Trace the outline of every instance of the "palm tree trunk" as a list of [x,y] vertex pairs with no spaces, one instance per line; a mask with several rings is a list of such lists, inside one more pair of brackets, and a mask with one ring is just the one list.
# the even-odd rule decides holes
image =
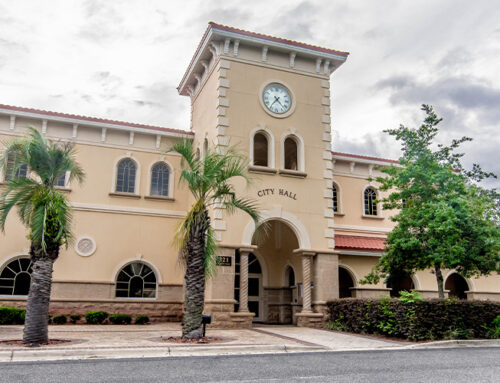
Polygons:
[[435,267],[435,272],[438,288],[438,296],[440,299],[444,299],[445,298],[444,294],[443,277],[441,269],[439,264],[435,264],[434,269]]
[[59,246],[54,244],[48,246],[46,255],[42,250],[41,246],[32,244],[30,251],[30,255],[33,263],[32,268],[31,281],[27,304],[25,323],[23,338],[23,343],[28,344],[44,344],[48,343],[48,318],[53,268],[53,264],[59,253]]
[[206,234],[210,221],[208,213],[205,209],[198,213],[201,217],[196,217],[190,229],[189,238],[186,251],[187,251],[185,282],[185,300],[184,315],[182,327],[182,337],[186,339],[198,339],[202,337],[202,314],[204,309],[205,287],[205,252]]

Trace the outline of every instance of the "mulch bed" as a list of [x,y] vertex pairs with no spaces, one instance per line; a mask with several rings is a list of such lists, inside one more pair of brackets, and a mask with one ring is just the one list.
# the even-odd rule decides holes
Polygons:
[[[38,345],[30,344],[24,344],[22,340],[3,340],[5,341],[0,341],[0,345],[18,346],[29,347],[38,347]],[[67,343],[71,342],[71,340],[61,339],[51,339],[47,342],[49,343],[40,344],[44,346],[58,345],[63,343]]]
[[203,344],[219,342],[223,341],[223,339],[219,337],[203,337],[199,339],[184,339],[181,337],[176,336],[178,337],[161,337],[161,340],[167,342],[171,343],[192,344]]

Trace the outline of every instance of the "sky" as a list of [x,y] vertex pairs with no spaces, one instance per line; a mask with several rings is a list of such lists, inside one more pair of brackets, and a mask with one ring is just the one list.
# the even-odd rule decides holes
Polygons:
[[[349,0],[264,0],[240,1],[186,0],[182,1],[130,0],[99,1],[95,0],[0,0],[0,103],[189,130],[189,98],[178,95],[176,89],[209,21],[257,32],[350,52],[347,62],[333,73],[331,82],[333,150],[398,159],[400,145],[382,131],[403,125],[416,128],[424,118],[419,106],[424,103],[432,105],[443,119],[437,141],[446,145],[454,138],[469,136],[475,140],[462,146],[465,164],[479,163],[484,169],[500,174],[500,9],[494,1],[426,0],[363,1]],[[489,182],[484,186],[500,187],[499,180]]]

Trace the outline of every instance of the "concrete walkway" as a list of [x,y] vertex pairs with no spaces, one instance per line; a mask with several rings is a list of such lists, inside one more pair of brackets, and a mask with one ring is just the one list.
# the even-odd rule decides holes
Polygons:
[[[348,334],[338,332],[290,326],[257,326],[251,329],[207,329],[207,336],[219,338],[218,341],[207,344],[182,344],[165,341],[165,338],[179,336],[181,332],[180,323],[165,323],[141,326],[133,325],[75,325],[49,326],[49,339],[65,339],[71,342],[33,348],[21,346],[12,346],[0,343],[0,362],[71,359],[156,357],[198,355],[214,355],[330,351],[362,350],[415,348],[417,345],[407,342],[388,340],[369,336]],[[23,326],[0,326],[0,341],[22,339]],[[447,346],[461,346],[455,342]],[[431,345],[436,348],[436,341]]]

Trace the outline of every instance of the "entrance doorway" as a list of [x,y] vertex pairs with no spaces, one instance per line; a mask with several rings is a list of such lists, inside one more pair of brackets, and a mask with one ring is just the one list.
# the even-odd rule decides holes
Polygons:
[[[263,290],[262,279],[262,269],[258,260],[254,254],[250,252],[248,263],[248,310],[255,314],[253,321],[256,322],[263,321],[262,294]],[[234,299],[239,302],[240,295],[240,256],[239,251],[236,251],[235,260],[235,276],[234,295]],[[239,308],[239,303],[237,303],[235,305],[235,312],[237,312]]]

